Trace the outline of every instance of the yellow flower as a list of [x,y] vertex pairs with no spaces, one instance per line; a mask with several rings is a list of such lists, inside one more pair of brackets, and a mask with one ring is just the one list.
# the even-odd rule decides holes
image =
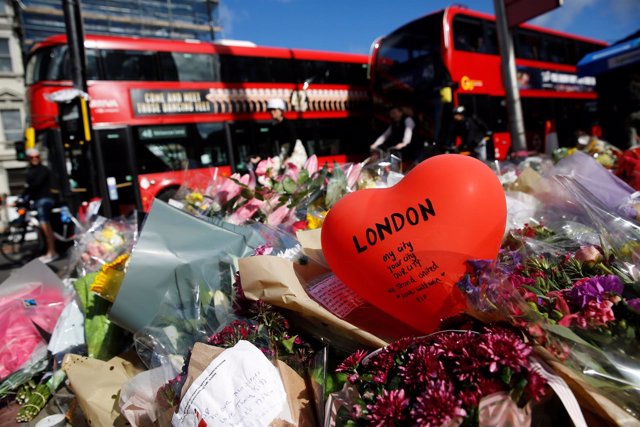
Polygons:
[[125,274],[124,271],[129,254],[123,254],[110,263],[103,265],[91,286],[91,290],[97,293],[102,297],[111,302],[114,302],[119,290]]
[[308,212],[306,218],[308,225],[308,229],[317,229],[321,227],[328,211],[321,211],[323,212],[316,213],[312,213]]

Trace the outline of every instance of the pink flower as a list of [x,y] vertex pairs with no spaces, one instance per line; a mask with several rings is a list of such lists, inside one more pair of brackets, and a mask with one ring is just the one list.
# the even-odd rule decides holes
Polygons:
[[446,373],[441,361],[438,358],[438,351],[435,347],[429,346],[419,345],[416,349],[411,352],[405,365],[399,368],[400,375],[406,383],[419,385],[424,383],[431,379],[441,379],[445,377]]
[[575,259],[589,264],[594,264],[598,262],[603,260],[603,256],[601,252],[600,252],[598,248],[592,245],[593,246],[582,246],[575,254]]
[[303,166],[308,172],[310,177],[311,176],[317,172],[318,168],[318,160],[316,155],[314,154],[308,158]]
[[362,164],[359,163],[350,165],[346,172],[347,180],[347,187],[349,190],[353,190],[356,184],[361,172],[362,168]]
[[584,317],[589,325],[593,327],[605,326],[616,319],[612,310],[613,303],[610,300],[606,300],[599,302],[591,300],[583,311]]
[[377,397],[375,403],[367,405],[369,413],[366,417],[371,426],[387,427],[391,425],[395,425],[399,421],[406,420],[405,409],[409,406],[409,401],[405,396],[405,392],[402,388],[398,390],[384,390],[382,394]]
[[514,372],[520,372],[523,368],[528,366],[528,357],[531,353],[532,349],[529,345],[525,344],[515,332],[506,329],[498,328],[486,328],[488,333],[482,334],[481,342],[475,350],[480,358],[484,359],[485,363],[489,362],[489,371],[493,373],[499,372],[504,367],[508,367]]
[[546,395],[547,389],[546,387],[547,381],[537,373],[532,371],[527,375],[527,384],[525,387],[525,392],[529,395],[531,399],[535,401],[539,401]]
[[263,255],[270,255],[273,251],[274,247],[264,244],[266,245],[261,245],[256,248],[255,251],[254,255],[258,256]]
[[412,425],[424,427],[428,426],[439,427],[443,425],[460,425],[462,419],[467,415],[465,410],[462,407],[462,402],[458,397],[452,382],[439,380],[430,384],[426,387],[424,395],[417,397],[416,402],[410,412],[412,419]]
[[340,363],[336,369],[336,372],[347,372],[356,369],[362,360],[368,353],[363,349],[357,351],[349,356],[341,363]]
[[548,292],[546,296],[553,299],[554,303],[554,309],[563,314],[564,315],[570,314],[571,311],[565,299],[563,291],[552,291]]
[[283,205],[274,210],[268,215],[266,220],[266,224],[273,225],[278,225],[286,222],[289,216],[292,212],[287,206]]
[[259,211],[261,206],[262,206],[263,202],[256,199],[252,199],[235,211],[230,216],[226,218],[226,221],[232,224],[239,225],[246,223],[248,220],[252,219],[255,214]]
[[[233,180],[241,181],[242,178],[240,174],[236,173],[229,177],[234,179],[227,179],[226,178],[220,187],[217,194],[222,205],[240,194],[242,187]],[[247,176],[247,182],[248,180],[248,174]]]

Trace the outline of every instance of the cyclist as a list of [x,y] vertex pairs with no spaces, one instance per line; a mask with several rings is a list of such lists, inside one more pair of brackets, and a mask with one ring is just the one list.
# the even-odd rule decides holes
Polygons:
[[385,146],[389,149],[400,151],[405,171],[409,169],[414,161],[422,159],[421,150],[421,145],[416,130],[416,123],[409,113],[408,109],[401,109],[400,107],[394,106],[389,110],[390,124],[387,128],[369,147],[372,152],[381,146]]
[[46,253],[38,258],[45,264],[52,262],[58,258],[55,248],[55,239],[50,221],[52,209],[55,203],[51,191],[51,173],[48,167],[42,163],[39,151],[35,147],[26,151],[26,155],[29,162],[29,166],[26,177],[26,187],[22,197],[27,199],[33,201],[37,211],[37,217],[46,240]]

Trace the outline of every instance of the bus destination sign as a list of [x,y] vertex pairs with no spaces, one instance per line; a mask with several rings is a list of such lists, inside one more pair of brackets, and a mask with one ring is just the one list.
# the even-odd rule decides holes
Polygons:
[[209,113],[213,112],[212,103],[206,99],[206,95],[210,92],[207,90],[161,90],[131,89],[130,94],[134,115],[139,116],[178,114],[188,114]]

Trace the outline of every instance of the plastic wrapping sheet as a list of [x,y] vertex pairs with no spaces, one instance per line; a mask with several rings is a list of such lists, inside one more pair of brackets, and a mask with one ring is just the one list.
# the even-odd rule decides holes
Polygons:
[[34,260],[12,274],[0,287],[0,379],[4,378],[23,367],[31,358],[32,353],[41,347],[46,347],[46,342],[42,336],[41,330],[47,334],[51,334],[62,311],[71,298],[71,294],[58,277],[46,266],[38,260]]
[[181,266],[197,263],[211,263],[222,262],[221,257],[234,256],[239,257],[252,254],[256,248],[265,243],[262,236],[249,227],[235,226],[216,219],[197,218],[156,199],[149,213],[131,257],[127,272],[110,313],[111,320],[128,330],[134,332],[150,324],[156,316],[168,290],[177,286],[176,273]]

